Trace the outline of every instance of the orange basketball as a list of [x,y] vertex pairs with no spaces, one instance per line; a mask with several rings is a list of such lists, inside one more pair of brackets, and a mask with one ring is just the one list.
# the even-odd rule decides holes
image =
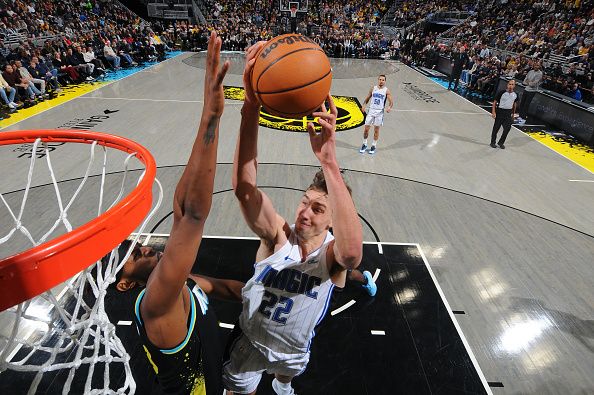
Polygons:
[[325,100],[330,90],[332,79],[332,70],[329,60],[319,45],[307,37],[297,34],[286,34],[273,38],[261,49],[256,58],[251,78],[252,87],[256,96],[267,112],[286,118],[294,118],[306,116],[318,109]]

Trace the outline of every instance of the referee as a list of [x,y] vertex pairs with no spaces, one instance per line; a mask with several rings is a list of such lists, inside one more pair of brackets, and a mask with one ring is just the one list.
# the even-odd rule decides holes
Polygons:
[[492,108],[492,116],[495,120],[492,132],[490,145],[492,148],[496,148],[496,142],[497,134],[501,126],[503,126],[503,134],[499,140],[498,144],[501,149],[505,149],[504,143],[512,125],[513,118],[516,108],[517,95],[514,91],[515,87],[515,80],[510,80],[507,85],[507,89],[504,91],[500,91],[496,96]]

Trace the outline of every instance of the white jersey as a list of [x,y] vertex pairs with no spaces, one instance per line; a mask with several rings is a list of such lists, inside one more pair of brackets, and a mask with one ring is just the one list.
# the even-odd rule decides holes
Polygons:
[[255,264],[255,273],[242,289],[243,309],[239,319],[240,327],[251,343],[271,361],[285,359],[290,355],[303,354],[308,352],[315,333],[314,329],[319,324],[329,308],[331,294],[334,287],[327,267],[326,252],[329,244],[334,238],[329,231],[320,248],[308,255],[304,262],[301,261],[300,251],[292,225],[289,238],[285,245],[271,256]]
[[376,115],[383,114],[386,100],[387,92],[387,87],[379,88],[378,86],[374,86],[372,93],[371,100],[368,113],[372,115]]

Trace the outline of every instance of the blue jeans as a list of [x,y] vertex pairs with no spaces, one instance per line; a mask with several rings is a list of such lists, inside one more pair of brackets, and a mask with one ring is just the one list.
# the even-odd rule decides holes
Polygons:
[[112,63],[115,68],[119,68],[120,66],[120,57],[118,56],[113,57],[109,56],[110,57],[106,56],[106,59],[110,62]]
[[7,105],[12,102],[13,102],[16,94],[16,90],[15,88],[9,87],[9,97],[7,96],[6,89],[4,88],[0,88],[0,96],[4,101]]
[[134,62],[132,58],[129,54],[125,54],[125,53],[121,55],[130,65]]
[[28,87],[27,90],[31,93],[36,95],[40,95],[42,94],[40,90],[37,88],[33,82],[30,82]]

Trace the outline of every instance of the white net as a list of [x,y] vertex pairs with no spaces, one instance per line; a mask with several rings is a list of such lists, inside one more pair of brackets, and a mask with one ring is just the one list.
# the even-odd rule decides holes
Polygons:
[[[109,394],[134,393],[136,386],[130,369],[130,358],[117,335],[115,326],[109,319],[105,309],[105,298],[109,285],[114,282],[117,273],[123,266],[144,229],[160,205],[163,197],[162,185],[155,179],[157,198],[149,214],[135,232],[136,236],[125,254],[118,253],[117,245],[107,257],[97,262],[61,285],[19,305],[2,312],[0,318],[5,330],[0,332],[0,381],[4,371],[27,372],[33,377],[27,393],[32,394],[36,392],[45,374],[58,371],[67,372],[61,393]],[[96,204],[96,216],[100,215],[118,203],[125,195],[125,186],[129,183],[130,161],[137,154],[133,153],[125,155],[119,191],[109,204],[105,195],[106,173],[109,150],[95,142],[90,145],[90,158],[84,175],[77,183],[69,199],[62,193],[54,171],[48,146],[39,139],[33,143],[26,184],[18,209],[13,208],[4,195],[0,193],[0,207],[8,211],[6,218],[11,218],[12,227],[0,240],[0,246],[22,233],[32,246],[36,246],[52,238],[62,227],[62,233],[70,231],[83,223],[73,224],[68,215],[87,186],[96,158],[96,152],[99,148],[103,153],[99,181],[99,195],[94,194],[96,202],[90,204],[85,196],[85,205]],[[23,223],[31,190],[37,155],[41,150],[50,175],[58,216],[47,230],[37,231],[38,224]],[[113,370],[126,374],[124,380],[119,379],[119,384],[113,384]],[[135,184],[139,184],[145,174],[143,170]],[[51,205],[50,196],[46,196],[46,204]],[[73,382],[84,387],[74,389]]]

